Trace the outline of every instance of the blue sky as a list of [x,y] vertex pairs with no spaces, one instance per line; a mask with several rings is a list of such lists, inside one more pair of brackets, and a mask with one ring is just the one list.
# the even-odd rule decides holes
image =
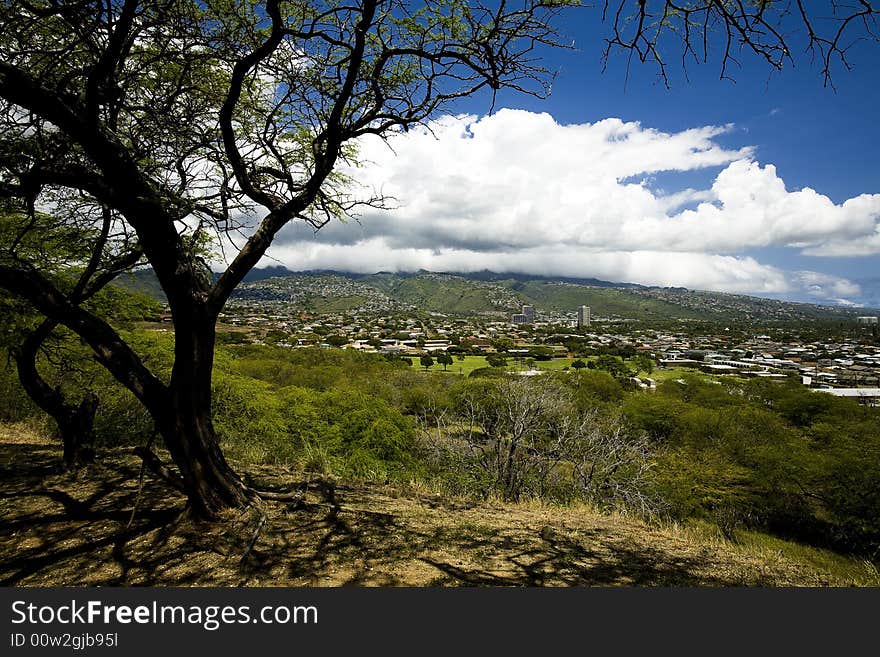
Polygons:
[[[877,157],[880,145],[880,44],[864,42],[850,50],[851,72],[835,65],[833,81],[835,89],[824,86],[820,65],[811,62],[809,54],[795,53],[795,61],[779,73],[748,53],[739,58],[742,66],[728,69],[735,81],[720,79],[721,52],[716,46],[707,64],[688,63],[686,80],[676,58],[670,58],[670,88],[659,82],[655,65],[631,62],[626,83],[627,57],[619,52],[612,55],[603,74],[601,60],[607,28],[596,21],[597,11],[588,8],[567,13],[560,31],[575,42],[575,50],[545,50],[543,59],[557,74],[551,95],[546,101],[507,93],[498,105],[549,112],[561,123],[591,122],[608,117],[616,117],[666,131],[676,131],[700,125],[734,124],[737,129],[724,139],[731,145],[755,144],[759,158],[773,163],[794,187],[815,186],[838,202],[869,189],[880,190],[880,169]],[[480,114],[486,111],[484,98],[471,100],[467,110]]]
[[[686,80],[676,54],[670,66],[670,89],[659,82],[655,66],[633,62],[625,85],[626,55],[614,54],[602,73],[603,28],[597,8],[569,11],[560,31],[575,43],[575,49],[543,52],[546,65],[557,72],[550,99],[542,100],[511,93],[498,95],[495,116],[487,117],[490,102],[484,95],[459,104],[454,111],[470,115],[425,141],[418,135],[396,146],[393,160],[379,146],[364,147],[374,165],[366,183],[393,191],[401,201],[399,210],[364,213],[359,224],[325,229],[316,237],[302,227],[285,230],[271,255],[284,263],[341,269],[488,269],[580,276],[747,293],[824,303],[880,304],[880,227],[867,248],[880,221],[880,111],[880,43],[856,44],[848,54],[853,69],[833,68],[835,89],[824,86],[821,68],[801,52],[802,42],[791,40],[796,62],[777,73],[755,57],[744,53],[728,72],[736,81],[720,80],[721,53],[716,45],[707,64],[689,63]],[[733,197],[752,185],[767,208],[767,219],[755,218],[755,207]],[[637,231],[629,240],[596,227],[596,217],[616,216],[622,231]],[[596,154],[585,149],[579,159],[566,151],[568,144],[602,144]],[[535,229],[531,238],[507,233],[508,224]],[[594,188],[594,178],[613,171],[617,182]],[[627,169],[618,156],[651,162]],[[475,125],[473,145],[463,150],[461,141]],[[666,202],[676,194],[688,195],[674,208]],[[566,126],[580,126],[575,139]],[[702,204],[704,212],[684,216]],[[560,238],[553,239],[553,225],[560,228]],[[817,194],[795,194],[808,187]],[[622,140],[620,155],[611,146]],[[763,239],[765,229],[776,237]],[[811,226],[824,226],[818,235]]]
[[[504,99],[503,105],[549,112],[560,122],[575,123],[615,116],[668,132],[700,125],[734,124],[735,129],[719,141],[730,146],[755,145],[757,160],[774,164],[789,188],[811,187],[838,203],[862,193],[880,193],[880,44],[865,42],[855,45],[849,53],[850,71],[838,64],[833,70],[832,85],[825,85],[820,64],[805,53],[801,39],[793,61],[779,73],[754,56],[739,57],[741,65],[728,71],[735,81],[720,78],[721,53],[717,45],[706,64],[688,63],[686,80],[681,67],[671,66],[669,89],[658,80],[656,66],[631,62],[626,83],[627,59],[619,52],[610,58],[605,73],[601,72],[602,41],[608,30],[595,21],[595,11],[569,12],[561,30],[577,43],[574,51],[547,51],[546,60],[557,73],[551,98],[542,101],[510,96]],[[768,248],[745,251],[761,261],[789,269],[811,269],[858,279],[880,278],[880,257],[822,258],[802,256],[792,249]],[[710,170],[695,174],[707,181]]]

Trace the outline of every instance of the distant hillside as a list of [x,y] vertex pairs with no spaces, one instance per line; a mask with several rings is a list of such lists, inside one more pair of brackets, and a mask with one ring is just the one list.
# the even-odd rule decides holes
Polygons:
[[515,281],[519,282],[542,281],[561,283],[568,283],[577,285],[594,287],[633,288],[639,288],[644,286],[633,283],[612,282],[593,278],[575,278],[513,273],[499,273],[483,270],[479,272],[462,273],[456,275],[467,279],[493,282],[502,281]]
[[574,312],[579,305],[589,305],[594,316],[652,319],[694,319],[703,316],[700,312],[640,294],[640,290],[636,286],[621,288],[604,286],[600,287],[559,281],[543,280],[533,280],[528,282],[512,281],[503,282],[523,297],[527,302],[541,310],[563,312]]
[[866,313],[866,309],[856,309],[844,307],[792,302],[766,298],[706,291],[695,291],[682,288],[655,288],[642,288],[637,291],[638,295],[675,306],[685,311],[697,312],[701,317],[707,314],[744,321],[793,320],[851,320]]
[[470,280],[457,275],[420,272],[416,275],[406,276],[384,273],[362,277],[360,280],[377,288],[392,298],[422,310],[438,312],[463,314],[496,311],[513,312],[523,304],[523,298],[503,285],[477,280]]
[[[512,275],[483,272],[465,275],[422,271],[411,273],[381,272],[367,275],[322,271],[291,274],[270,278],[258,277],[240,287],[235,296],[240,299],[286,300],[303,304],[308,310],[321,312],[352,310],[363,306],[367,299],[389,310],[412,309],[453,314],[477,314],[490,313],[502,316],[515,312],[525,304],[534,305],[540,312],[573,314],[580,305],[589,305],[594,317],[663,320],[712,319],[718,321],[760,321],[851,320],[865,310],[789,302],[748,296],[673,288],[648,287],[631,284],[618,284],[590,279],[554,279],[538,276]],[[280,273],[277,267],[270,273]]]
[[[573,314],[580,305],[590,306],[593,317],[655,320],[778,321],[852,321],[855,316],[872,312],[860,309],[791,302],[750,296],[672,288],[648,287],[628,283],[619,284],[593,279],[577,279],[493,273],[488,271],[466,274],[427,272],[358,274],[330,271],[293,272],[279,266],[253,270],[235,292],[232,298],[249,302],[290,303],[310,312],[343,312],[360,308],[376,311],[403,311],[416,310],[454,314],[493,314],[500,317],[516,312],[525,304],[536,306],[539,312]],[[143,269],[120,277],[117,284],[164,301],[165,297],[151,269]]]
[[114,284],[125,289],[144,294],[165,303],[167,299],[165,294],[159,282],[151,268],[144,268],[130,272],[124,273],[114,280]]
[[373,312],[396,311],[411,310],[407,304],[388,295],[383,291],[363,281],[333,273],[301,273],[255,280],[241,284],[233,294],[233,299],[252,303],[261,303],[272,305],[280,303],[289,304],[308,312],[342,312],[360,308]]

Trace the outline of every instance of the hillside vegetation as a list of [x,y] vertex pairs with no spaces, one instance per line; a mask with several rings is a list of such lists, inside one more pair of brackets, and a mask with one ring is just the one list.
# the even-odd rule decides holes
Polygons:
[[627,288],[595,287],[565,282],[547,281],[533,281],[523,282],[510,280],[503,283],[520,294],[527,302],[539,308],[563,312],[569,312],[581,305],[589,305],[594,315],[606,317],[616,316],[649,320],[658,319],[693,319],[702,316],[698,311],[642,295],[638,290]]
[[[476,568],[480,560],[513,560],[508,532],[521,532],[522,550],[549,549],[577,536],[563,559],[611,561],[621,583],[790,583],[868,581],[880,546],[880,412],[845,399],[813,394],[797,385],[731,379],[722,385],[698,376],[666,380],[655,393],[632,390],[603,370],[552,372],[530,378],[505,376],[500,368],[482,368],[465,377],[422,371],[399,360],[342,350],[298,349],[231,344],[218,347],[214,379],[214,422],[224,450],[242,470],[276,490],[303,485],[302,509],[324,513],[336,504],[357,509],[364,523],[401,513],[439,540],[430,547]],[[101,397],[95,427],[101,462],[78,479],[52,475],[59,453],[44,441],[52,429],[24,396],[10,367],[0,368],[0,420],[17,427],[6,431],[4,525],[23,532],[43,513],[67,536],[78,513],[96,524],[88,499],[105,499],[98,518],[128,521],[138,485],[136,462],[126,455],[134,445],[156,444],[152,422],[137,402],[91,363],[81,344],[67,347],[83,351],[82,361],[58,383],[76,390],[88,386]],[[783,551],[814,565],[797,577],[785,569],[762,580],[761,568],[724,574],[730,556],[749,546]],[[162,377],[170,374],[172,335],[135,329],[124,336]],[[53,542],[28,531],[5,536],[5,558],[14,561],[15,545],[34,548],[41,564],[56,550]],[[702,537],[688,558],[650,543],[674,539],[674,525]],[[338,509],[330,527],[334,538],[366,559],[373,543],[332,523],[347,516]],[[140,508],[153,523],[173,516],[168,496],[158,492]],[[654,558],[674,564],[643,578],[624,572]],[[528,583],[522,570],[516,578],[492,580],[472,574],[439,582]],[[38,448],[20,446],[21,427],[36,427]],[[590,580],[591,568],[572,576],[574,581],[602,583],[609,574]],[[274,510],[281,522],[300,523],[281,505]],[[403,529],[394,551],[415,540]],[[73,511],[74,518],[57,518],[56,504]],[[631,543],[642,547],[626,556],[618,548]],[[546,571],[546,583],[565,582]],[[125,497],[128,511],[120,511],[118,495]],[[338,482],[333,493],[320,482]],[[29,510],[22,497],[40,503]],[[610,518],[629,518],[619,527]],[[380,541],[375,550],[391,549]]]
[[496,284],[470,280],[452,275],[423,273],[415,276],[405,276],[386,274],[363,277],[363,281],[376,287],[384,292],[390,297],[419,309],[427,311],[465,314],[492,311],[512,311],[522,304],[522,298],[508,291],[502,286]]
[[54,442],[24,424],[0,423],[0,477],[5,481],[0,504],[0,584],[7,586],[97,586],[130,585],[179,586],[486,586],[877,586],[880,578],[871,564],[755,534],[733,543],[708,526],[656,525],[626,515],[602,513],[587,505],[561,507],[533,501],[516,504],[451,497],[423,487],[399,484],[345,483],[284,467],[234,463],[263,488],[302,490],[301,503],[266,502],[263,516],[253,513],[216,525],[194,523],[179,514],[185,499],[150,478],[138,485],[139,462],[124,449],[102,449],[98,463],[79,475],[57,474],[58,456]]
[[[790,302],[740,295],[672,288],[660,288],[586,280],[553,279],[497,274],[444,274],[429,272],[408,273],[346,274],[335,272],[311,272],[293,273],[277,267],[264,270],[256,270],[233,296],[238,299],[292,302],[296,307],[313,312],[340,312],[358,309],[368,300],[382,300],[386,308],[400,310],[408,309],[455,314],[493,313],[503,315],[518,311],[523,304],[532,305],[542,312],[574,312],[579,305],[589,305],[594,317],[614,317],[646,320],[686,320],[798,322],[808,320],[851,321],[866,310]],[[165,300],[152,271],[143,270],[119,279],[121,286]]]

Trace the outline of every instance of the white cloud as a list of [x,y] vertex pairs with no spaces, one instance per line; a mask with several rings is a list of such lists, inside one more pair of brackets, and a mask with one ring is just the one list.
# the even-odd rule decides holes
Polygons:
[[733,162],[718,174],[711,188],[712,202],[701,203],[697,208],[659,219],[655,217],[636,219],[629,224],[629,235],[665,233],[678,248],[739,252],[749,248],[775,246],[816,249],[834,241],[860,239],[875,232],[880,218],[880,194],[858,196],[838,205],[811,188],[788,192],[773,165],[762,166],[753,161],[744,159]]
[[[816,298],[852,297],[852,287],[814,280],[767,266],[746,255],[749,249],[770,246],[796,248],[807,254],[828,255],[880,252],[880,194],[863,194],[839,204],[812,189],[788,190],[773,165],[756,163],[751,147],[728,149],[717,141],[731,126],[697,128],[669,134],[614,118],[583,125],[558,125],[550,115],[504,109],[491,117],[448,117],[432,124],[431,131],[417,130],[391,138],[390,147],[378,139],[365,139],[360,146],[363,167],[349,172],[367,187],[397,198],[395,210],[365,210],[358,223],[332,223],[315,235],[301,224],[283,230],[270,254],[293,269],[328,267],[365,271],[404,269],[520,271],[752,293],[785,293],[795,289],[820,290]],[[710,188],[660,191],[653,187],[653,177],[661,173],[696,171],[721,167]]]
[[833,299],[839,302],[846,302],[845,297],[859,297],[862,293],[860,286],[842,277],[811,271],[796,271],[791,277],[795,284],[811,296],[821,299]]
[[851,239],[833,239],[825,243],[803,249],[803,254],[817,256],[844,257],[870,256],[880,254],[880,224],[878,224],[873,233]]
[[363,273],[382,271],[413,271],[417,270],[470,272],[484,270],[515,273],[527,272],[542,275],[572,277],[593,277],[608,280],[653,285],[708,289],[736,293],[784,294],[803,289],[812,290],[812,296],[822,297],[818,290],[825,289],[830,297],[858,294],[858,287],[843,279],[810,272],[799,272],[792,276],[777,268],[761,264],[753,258],[682,252],[672,254],[662,251],[560,251],[551,247],[485,252],[462,249],[403,248],[391,246],[382,238],[374,238],[344,245],[300,241],[273,248],[273,256],[283,263],[296,263],[298,269],[333,269]]

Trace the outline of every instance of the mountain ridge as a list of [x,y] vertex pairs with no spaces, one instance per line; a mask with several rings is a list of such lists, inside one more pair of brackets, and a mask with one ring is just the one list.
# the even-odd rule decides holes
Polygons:
[[[259,274],[236,291],[236,299],[253,297],[255,291],[273,289],[274,299],[285,299],[285,289],[292,293],[294,288],[318,281],[344,280],[370,288],[407,308],[434,312],[463,313],[515,313],[524,305],[533,305],[540,311],[551,313],[573,313],[579,305],[591,306],[594,315],[646,319],[727,319],[762,320],[853,319],[867,310],[717,292],[610,282],[597,279],[578,279],[522,274],[510,274],[487,271],[466,273],[420,271],[399,273],[385,272],[366,274],[328,270],[311,270],[261,278]],[[282,268],[274,268],[266,273],[283,273]],[[312,309],[320,310],[320,302],[311,304]],[[354,294],[352,309],[356,308],[358,297]],[[321,295],[333,294],[323,289]],[[337,303],[332,310],[341,310]]]
[[349,272],[330,269],[290,270],[282,265],[275,265],[265,268],[256,268],[252,270],[244,277],[243,282],[251,282],[276,277],[282,277],[292,275],[333,275],[352,279],[388,275],[404,278],[410,278],[425,274],[431,274],[455,276],[471,280],[480,280],[490,282],[502,280],[533,281],[532,280],[565,282],[575,284],[602,287],[629,288],[643,288],[652,287],[628,282],[613,282],[595,278],[566,277],[512,272],[495,272],[487,269],[471,272],[437,271],[421,269],[412,272],[404,271],[395,272],[386,270],[370,273]]
[[[495,272],[488,270],[464,273],[431,271],[358,273],[333,270],[308,270],[293,272],[282,265],[252,270],[233,294],[233,300],[244,301],[292,302],[317,313],[357,309],[369,298],[392,310],[418,310],[456,314],[511,314],[519,311],[522,305],[532,305],[544,313],[573,313],[580,304],[590,306],[594,316],[640,319],[685,320],[711,319],[759,321],[784,320],[852,320],[860,314],[872,313],[871,309],[837,306],[676,287],[645,286],[632,283],[618,283],[589,278],[554,277],[539,275]],[[164,300],[161,288],[150,269],[142,269],[119,280],[119,284]]]

